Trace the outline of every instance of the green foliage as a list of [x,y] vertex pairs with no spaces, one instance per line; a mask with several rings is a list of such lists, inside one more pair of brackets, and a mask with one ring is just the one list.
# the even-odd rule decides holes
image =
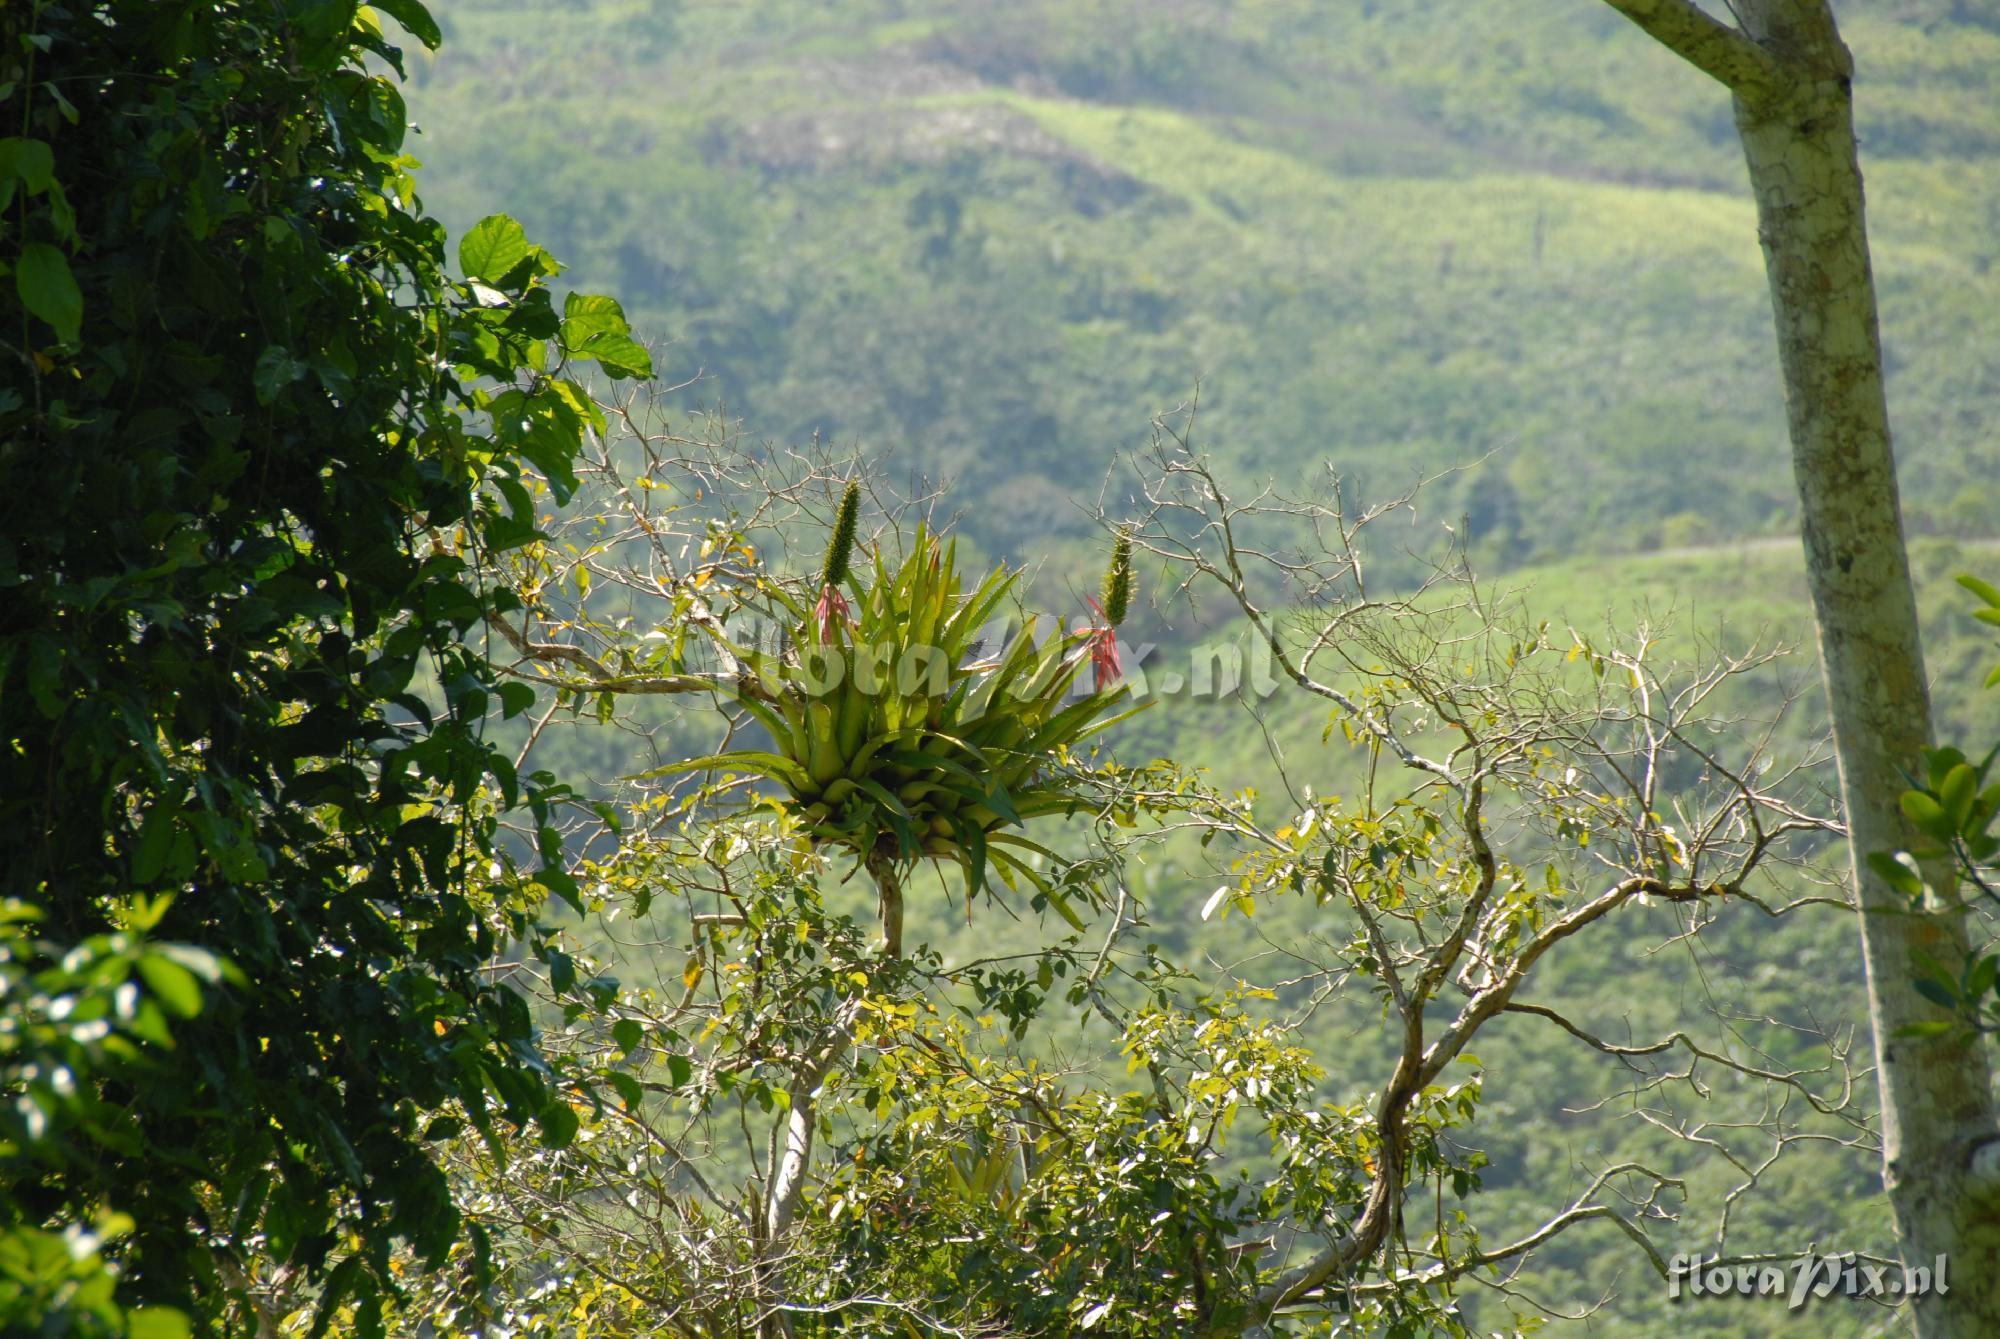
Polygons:
[[[941,542],[920,526],[906,558],[892,571],[877,552],[868,588],[852,582],[856,610],[848,641],[816,642],[812,618],[793,606],[798,654],[766,664],[768,701],[746,694],[742,703],[769,732],[772,751],[742,750],[673,763],[646,777],[728,768],[759,775],[784,787],[786,809],[816,843],[844,849],[872,868],[936,856],[962,864],[972,893],[983,891],[990,867],[1011,887],[1024,880],[1079,928],[1083,927],[1067,900],[1026,858],[1046,849],[1012,829],[1037,816],[1074,810],[1076,802],[1061,772],[1069,750],[1119,718],[1108,715],[1123,693],[1117,688],[1071,700],[1071,686],[1084,660],[1085,632],[1060,633],[1038,643],[1032,617],[989,661],[973,655],[987,624],[1005,605],[1018,575],[999,567],[968,593],[957,575],[955,542]],[[857,493],[851,484],[837,522],[827,570],[840,555],[842,527],[851,538]]]
[[[1257,1249],[1242,1246],[1289,1198],[1277,1185],[1261,1189],[1223,1156],[1233,1126],[1259,1127],[1271,1115],[1308,1102],[1321,1071],[1283,1029],[1245,1013],[1245,1000],[1230,992],[1170,1006],[1164,989],[1159,1002],[1134,1014],[1121,1041],[1132,1070],[1151,1066],[1163,1087],[1074,1091],[1034,1069],[978,1056],[961,1030],[928,1019],[911,1030],[933,1042],[935,1061],[911,1056],[896,1078],[910,1094],[832,1170],[823,1189],[821,1239],[834,1265],[834,1287],[889,1286],[943,1315],[962,1310],[969,1295],[996,1321],[1019,1333],[1149,1336],[1240,1318],[1257,1278]],[[1334,1153],[1323,1138],[1313,1138],[1312,1153],[1323,1159]]]
[[[168,911],[172,896],[136,897],[106,911],[114,928],[73,943],[42,939],[36,929],[49,918],[47,908],[10,897],[0,902],[0,999],[7,1007],[6,1025],[0,1028],[0,1090],[9,1098],[0,1112],[0,1154],[13,1166],[52,1171],[83,1155],[144,1157],[141,1134],[119,1102],[93,1079],[117,1072],[133,1082],[172,1081],[166,1054],[174,1045],[171,1020],[193,1018],[204,1010],[204,987],[245,984],[235,967],[200,947],[145,938]],[[0,1318],[46,1318],[80,1332],[186,1333],[185,1320],[167,1308],[123,1308],[114,1294],[116,1279],[102,1252],[136,1226],[128,1214],[103,1208],[53,1227],[13,1221],[0,1236]]]
[[[1771,968],[1817,938],[1777,904],[1796,886],[1753,833],[1795,822],[1787,854],[1808,861],[1821,842],[1811,782],[1761,752],[1761,723],[1702,718],[1761,657],[1693,668],[1654,634],[1589,640],[1461,580],[1416,597],[1293,608],[1274,634],[1297,656],[1339,631],[1341,709],[1306,693],[1266,704],[1300,760],[1273,802],[1215,790],[1172,765],[1048,764],[1065,791],[1025,862],[1090,920],[1086,937],[1050,918],[991,916],[961,930],[946,898],[914,902],[908,952],[879,952],[862,904],[909,854],[879,796],[857,830],[823,804],[860,755],[839,744],[854,651],[866,646],[879,674],[1014,574],[961,590],[951,549],[921,534],[898,562],[857,560],[848,586],[858,611],[819,645],[810,582],[779,579],[756,556],[805,547],[783,525],[840,465],[664,436],[590,448],[582,513],[561,519],[524,585],[589,593],[521,612],[521,656],[631,736],[663,693],[748,701],[769,745],[668,764],[661,774],[721,771],[702,787],[641,787],[602,809],[578,875],[591,913],[565,980],[537,983],[578,1125],[567,1144],[503,1136],[504,1165],[468,1138],[454,1149],[463,1204],[495,1232],[496,1288],[466,1302],[467,1249],[413,1291],[397,1323],[459,1337],[494,1328],[573,1339],[653,1328],[726,1336],[782,1305],[797,1335],[1238,1333],[1290,1271],[1345,1241],[1326,1276],[1270,1319],[1273,1333],[1449,1334],[1533,1327],[1470,1284],[1552,1267],[1567,1299],[1623,1285],[1643,1307],[1648,1283],[1607,1217],[1661,1245],[1713,1225],[1694,1211],[1721,1206],[1768,1242],[1804,1241],[1805,1226],[1737,1183],[1743,1166],[1772,1179],[1867,1129],[1839,1031],[1769,989]],[[928,714],[1000,670],[1019,640],[927,694],[871,702],[861,730],[886,733],[888,717],[955,740],[982,727]],[[1687,1020],[1646,960],[1699,934],[1723,1018]],[[898,787],[969,780],[920,756],[876,783],[913,814]],[[788,658],[750,652],[745,613],[781,608]],[[1207,479],[1174,460],[1172,505],[1228,507]],[[1809,1232],[1860,1232],[1846,1202],[1822,1196]],[[794,1214],[770,1215],[778,1166],[805,1167]],[[1193,916],[1183,871],[1203,872],[1228,916]],[[613,972],[629,984],[614,1002],[582,999],[575,978]],[[733,647],[719,671],[677,648],[707,635]],[[1173,566],[1159,516],[1131,542]],[[1174,722],[1180,739],[1220,737],[1213,715]],[[1773,1121],[1774,1073],[1801,1107]],[[766,485],[747,499],[710,488],[716,478]],[[1560,1103],[1568,1138],[1552,1138],[1541,1109]],[[1572,1188],[1582,1149],[1603,1177]],[[686,753],[672,733],[650,743],[670,759]],[[658,598],[628,619],[624,590]],[[946,750],[968,773],[992,760]]]
[[[1955,897],[1969,888],[1977,900],[2000,907],[2000,837],[1993,830],[2000,813],[2000,781],[1988,781],[2000,752],[1998,743],[1976,761],[1952,745],[1926,750],[1921,772],[1900,798],[1901,810],[1924,842],[1907,851],[1868,853],[1869,868],[1891,889],[1919,906],[1940,896]],[[1961,963],[1947,963],[1920,953],[1915,963],[1917,991],[1952,1016],[1910,1025],[1905,1031],[1918,1036],[2000,1032],[2000,954],[1975,950]],[[1983,624],[2000,627],[2000,588],[1967,573],[1957,580],[1980,601],[1973,615]],[[1984,688],[2000,685],[2000,667],[1986,675]],[[1943,889],[1934,888],[1931,877],[1942,874]]]
[[[1648,664],[1695,658],[1719,621],[1725,646],[1810,639],[1796,552],[1727,541],[1782,531],[1791,512],[1766,294],[1726,101],[1591,0],[1507,0],[1469,10],[1398,0],[1346,8],[1273,0],[1206,8],[1108,2],[971,6],[880,0],[684,5],[670,50],[634,62],[620,36],[645,6],[601,0],[554,29],[532,5],[461,0],[456,44],[417,96],[434,145],[430,197],[467,220],[506,204],[714,376],[711,394],[778,442],[813,432],[960,484],[962,553],[1034,555],[1050,574],[1093,590],[1103,557],[1094,525],[1068,499],[1095,491],[1107,455],[1201,377],[1204,423],[1239,475],[1297,478],[1331,461],[1357,499],[1381,498],[1418,470],[1500,455],[1430,493],[1424,523],[1464,516],[1484,565],[1550,559],[1532,606],[1555,627],[1648,600]],[[1916,527],[1985,536],[1995,512],[1980,453],[1993,436],[1991,371],[1966,360],[1993,302],[1992,35],[1939,8],[1856,0],[1850,12],[1908,506]],[[778,970],[792,952],[867,955],[792,902],[665,862],[607,879],[611,906],[677,897],[749,923],[695,939],[714,1035],[674,1011],[685,989],[677,950],[631,953],[620,972],[663,978],[637,1050],[601,1052],[645,1083],[715,1092],[742,1069],[753,1119],[789,1090],[774,1055],[811,1037],[796,999],[850,999],[837,979]],[[1600,941],[1543,959],[1533,996],[1638,1042],[1703,1022],[1697,994],[1744,1018],[1856,1022],[1851,929],[1833,919],[1726,917],[1662,954],[1679,908],[1654,906]],[[1480,1126],[1482,1224],[1538,1227],[1581,1150],[1625,1149],[1635,1136],[1569,1042],[1518,1016],[1481,1043],[1493,1106]],[[590,1271],[611,1261],[656,1299],[695,1274],[742,1279],[722,1248],[676,1267],[638,1268],[621,1210],[585,1246],[519,1234],[509,1323],[650,1326],[692,1308],[639,1300]],[[1316,746],[1327,720],[1306,703],[1281,708],[1268,741],[1229,706],[1175,702],[1116,744],[1201,762],[1234,785],[1271,782],[1273,741],[1323,796],[1372,794],[1377,770],[1365,751]],[[591,1145],[528,1152],[534,1195],[467,1173],[497,1222],[524,1205],[608,1202],[632,1189],[729,1242],[728,1209],[687,1194],[684,1175],[608,1099]],[[1161,949],[1233,965],[1318,942],[1334,909],[1227,886],[1256,917],[1196,918],[1211,887],[1191,842],[1131,878]],[[1743,1242],[1887,1240],[1866,1153],[1819,1154],[1771,1168],[1734,1218]],[[1068,1055],[1070,1031],[1042,977],[1063,967],[1035,927],[992,916],[961,932],[941,897],[912,931],[985,968],[971,1007],[1025,1024],[1032,1059]],[[1685,1330],[1626,1254],[1587,1232],[1548,1243],[1520,1277],[1531,1295],[1613,1302],[1599,1323],[1634,1334]],[[1346,1111],[1377,1087],[1378,1001],[1352,988],[1318,1001],[1298,1033],[1328,1067],[1327,1100]],[[967,1254],[946,1231],[899,1231],[904,1196],[946,1221],[945,1171],[912,1187],[875,1162],[854,1209],[881,1213],[875,1244],[928,1283],[952,1276]],[[1779,727],[1778,757],[1806,756],[1817,733],[1809,671],[1792,687],[1720,684],[1712,698],[1729,741],[1751,740],[1787,690],[1805,700]],[[710,586],[630,611],[639,630],[601,658],[613,673],[682,670],[680,608],[730,579],[721,564]],[[1720,1333],[1847,1332],[1869,1322],[1818,1307],[1801,1317],[1718,1307],[1698,1320]],[[963,1139],[966,1171],[1001,1159],[1006,1123],[954,1122],[950,1109],[924,1126]],[[1759,1114],[1719,1089],[1676,1110],[1712,1131]],[[918,1044],[892,1048],[915,1114],[940,1090]],[[1659,1164],[1714,1200],[1735,1188],[1728,1169],[1665,1155]],[[599,774],[631,770],[629,734],[584,726]],[[800,1324],[906,1333],[902,1316],[851,1309]],[[1753,1045],[1801,1072],[1825,1063],[1809,1044],[1766,1032]],[[1326,1199],[1348,1204],[1366,1169],[1354,1158],[1326,1163]],[[1573,796],[1561,840],[1605,842],[1585,799]],[[838,1082],[825,1100],[840,1169],[853,1146]],[[1389,590],[1403,573],[1390,550],[1372,575]],[[761,816],[716,841],[766,840]],[[1686,1221],[1660,1239],[1695,1240],[1709,1225]],[[675,1097],[648,1086],[660,1130]],[[673,941],[682,920],[665,914],[646,930]],[[1607,564],[1605,554],[1700,548]],[[828,878],[820,911],[853,894]],[[501,80],[539,94],[496,101]],[[1743,1038],[1703,1032],[1736,1056]]]
[[[442,1260],[461,1228],[425,1124],[443,1106],[485,1133],[569,1113],[554,1096],[525,1001],[486,972],[506,947],[551,954],[537,915],[547,890],[573,896],[550,819],[560,790],[544,775],[521,777],[483,735],[490,706],[518,713],[533,695],[497,678],[470,635],[507,603],[474,564],[535,535],[526,464],[562,497],[581,435],[603,421],[568,369],[589,360],[611,378],[650,370],[614,302],[573,296],[559,313],[548,283],[559,267],[508,218],[491,218],[465,236],[451,277],[443,230],[415,200],[386,14],[429,46],[439,31],[418,0],[8,5],[0,19],[0,108],[19,135],[0,142],[5,383],[0,394],[0,885],[6,1123],[0,1146],[0,1329],[153,1335],[229,1329],[254,1255],[377,1334],[393,1249]],[[527,847],[501,841],[508,815],[528,825]],[[532,850],[544,867],[529,881],[515,867]]]

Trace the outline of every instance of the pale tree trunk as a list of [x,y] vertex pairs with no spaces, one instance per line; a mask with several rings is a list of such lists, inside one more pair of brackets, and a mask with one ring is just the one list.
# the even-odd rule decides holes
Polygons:
[[1993,1197],[1994,1107],[1986,1052],[1955,1039],[1905,1040],[1901,1028],[1942,1016],[1914,990],[1914,949],[1956,966],[1969,951],[1964,914],[1956,904],[1915,911],[1866,867],[1867,853],[1912,848],[1920,841],[1899,809],[1899,797],[1929,738],[1928,694],[1899,512],[1852,112],[1851,63],[1826,0],[1734,0],[1738,29],[1721,24],[1685,0],[1606,0],[1661,41],[1730,87],[1757,206],[1782,368],[1808,572],[1848,828],[1880,1088],[1884,1175],[1906,1261],[1921,1265],[1948,1254],[1950,1292],[1915,1306],[1920,1335],[2000,1336],[2000,1217]]
[[[788,1294],[787,1280],[791,1233],[809,1173],[817,1125],[817,1093],[823,1083],[852,1050],[856,1023],[865,1002],[865,995],[857,995],[838,1006],[816,1048],[801,1058],[790,1076],[788,1111],[783,1121],[772,1129],[768,1159],[768,1178],[757,1228],[758,1258],[756,1272],[759,1309],[757,1324],[759,1339],[785,1339],[794,1332],[788,1314],[782,1309]],[[871,857],[866,866],[878,889],[878,907],[884,923],[883,959],[894,962],[902,957],[903,905],[901,880],[892,860]]]

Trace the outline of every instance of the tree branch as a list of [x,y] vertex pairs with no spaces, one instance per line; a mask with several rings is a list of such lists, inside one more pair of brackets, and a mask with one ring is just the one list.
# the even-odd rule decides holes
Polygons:
[[[1309,1297],[1378,1249],[1394,1224],[1402,1192],[1401,1142],[1404,1116],[1411,1100],[1458,1054],[1486,1021],[1504,1009],[1537,960],[1551,947],[1644,893],[1676,902],[1726,895],[1735,890],[1725,885],[1673,886],[1646,875],[1626,879],[1549,925],[1531,939],[1514,963],[1489,986],[1476,993],[1441,1037],[1426,1048],[1422,1041],[1421,1018],[1406,1021],[1402,1056],[1378,1103],[1375,1124],[1384,1146],[1380,1166],[1363,1209],[1343,1234],[1312,1258],[1278,1276],[1259,1291],[1250,1314],[1242,1323],[1211,1329],[1209,1335],[1237,1334],[1260,1336],[1271,1317],[1281,1309]],[[1630,1234],[1632,1226],[1605,1208],[1578,1205],[1546,1229],[1550,1235],[1573,1222],[1606,1216]]]
[[[763,1225],[765,1249],[772,1252],[781,1252],[798,1209],[810,1165],[816,1127],[819,1090],[837,1063],[853,1048],[856,1022],[866,1004],[866,994],[858,994],[840,1006],[822,1043],[794,1072],[789,1094],[789,1108],[781,1135],[773,1131],[773,1152]],[[871,858],[867,866],[879,889],[884,927],[884,957],[893,961],[902,958],[902,885],[891,861]]]
[[1738,94],[1752,97],[1780,83],[1784,76],[1779,60],[1737,28],[1716,19],[1690,0],[1604,0],[1609,5],[1680,57]]
[[735,674],[708,675],[680,673],[658,675],[618,674],[581,649],[567,644],[533,641],[499,615],[491,615],[488,621],[517,653],[528,661],[574,665],[587,677],[576,679],[549,679],[508,671],[526,680],[580,693],[610,693],[624,695],[664,695],[705,692],[727,697],[747,697],[769,701],[774,697],[769,687],[748,667],[740,667]]

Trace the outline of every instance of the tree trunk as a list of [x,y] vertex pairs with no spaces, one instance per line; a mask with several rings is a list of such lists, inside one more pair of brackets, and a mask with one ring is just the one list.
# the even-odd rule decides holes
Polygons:
[[[790,1236],[810,1168],[817,1124],[817,1091],[830,1073],[852,1051],[855,1027],[866,997],[860,994],[838,1006],[818,1047],[802,1059],[791,1075],[787,1115],[772,1131],[768,1178],[758,1235],[760,1248],[756,1271],[760,1312],[757,1323],[759,1339],[784,1339],[793,1333],[789,1315],[781,1309],[786,1293],[786,1260],[791,1245]],[[879,907],[884,923],[883,959],[893,961],[902,957],[902,888],[894,863],[886,858],[871,858],[866,865],[878,888]]]
[[1995,1133],[1991,1081],[1984,1048],[1947,1037],[1914,1042],[1896,1035],[1906,1025],[1940,1016],[1914,989],[1914,950],[1956,966],[1969,952],[1964,913],[1955,903],[1917,912],[1866,867],[1867,853],[1912,848],[1921,841],[1900,810],[1899,797],[1930,738],[1927,685],[1899,512],[1852,112],[1851,61],[1825,4],[1811,0],[1753,0],[1738,9],[1751,37],[1782,53],[1797,75],[1771,97],[1736,97],[1737,120],[1757,204],[1783,373],[1807,565],[1849,833],[1881,1097],[1884,1174],[1906,1260],[1925,1264],[1941,1253],[1953,1257],[1950,1292],[1915,1306],[1919,1334],[1943,1336],[2000,1336],[2000,1224],[1972,1174],[1974,1154]]
[[1984,1047],[1947,1038],[1913,1042],[1898,1035],[1907,1025],[1944,1016],[1913,990],[1915,949],[1955,966],[1969,952],[1964,912],[1954,903],[1916,910],[1868,870],[1866,855],[1919,845],[1898,800],[1930,739],[1927,685],[1899,511],[1852,111],[1852,64],[1826,0],[1735,0],[1738,31],[1684,0],[1607,0],[1655,37],[1731,88],[1758,213],[1781,360],[1807,565],[1847,823],[1878,1069],[1885,1179],[1906,1261],[1916,1265],[1951,1256],[1950,1291],[1913,1309],[1920,1335],[2000,1336],[2000,1217],[1993,1206],[1995,1109]]

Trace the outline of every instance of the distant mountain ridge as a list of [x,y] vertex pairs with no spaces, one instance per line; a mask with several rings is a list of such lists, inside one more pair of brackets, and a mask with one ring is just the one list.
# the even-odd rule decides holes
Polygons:
[[[1095,493],[1112,455],[1201,382],[1207,443],[1245,476],[1303,474],[1330,460],[1369,494],[1502,450],[1434,499],[1440,515],[1466,515],[1480,549],[1504,564],[1785,532],[1792,500],[1760,260],[1725,96],[1593,0],[1489,0],[1485,3],[974,3],[776,0],[751,5],[443,0],[448,44],[412,92],[430,205],[460,224],[496,208],[518,213],[589,284],[617,291],[645,328],[678,341],[667,361],[765,437],[797,440],[817,429],[917,471],[956,478],[971,535],[988,549],[1059,558],[1087,536],[1072,496]],[[1990,467],[2000,408],[2000,21],[1980,5],[1912,0],[1840,6],[1854,51],[1906,499],[1915,531],[1986,535],[2000,509]]]

